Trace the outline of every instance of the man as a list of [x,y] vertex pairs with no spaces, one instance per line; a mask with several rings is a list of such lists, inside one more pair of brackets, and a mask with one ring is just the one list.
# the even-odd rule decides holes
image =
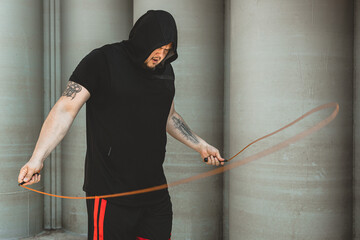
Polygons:
[[[35,175],[43,168],[43,162],[65,135],[81,107],[86,101],[87,145],[84,190],[88,196],[97,196],[142,189],[167,183],[162,166],[164,161],[166,142],[166,132],[191,148],[199,152],[203,159],[208,157],[208,164],[217,165],[224,164],[218,150],[210,145],[190,130],[180,115],[175,111],[173,100],[175,91],[173,70],[170,63],[177,58],[177,31],[175,21],[169,12],[150,10],[136,22],[129,35],[129,40],[105,45],[90,52],[78,65],[71,76],[65,92],[52,109],[44,123],[32,157],[20,171],[18,181],[29,185],[40,181],[40,175]],[[172,207],[168,190],[164,189],[147,193],[115,198],[87,200],[89,239],[113,239],[130,240],[139,239],[166,240],[170,239],[172,223]]]

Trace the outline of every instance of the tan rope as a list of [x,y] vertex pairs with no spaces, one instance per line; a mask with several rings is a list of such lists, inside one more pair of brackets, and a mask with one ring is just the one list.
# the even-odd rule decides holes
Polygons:
[[329,103],[320,106],[311,110],[292,122],[279,129],[256,140],[250,143],[227,161],[230,161],[237,156],[247,148],[253,144],[261,140],[271,136],[293,125],[299,121],[312,114],[326,108],[335,108],[331,115],[326,118],[315,125],[296,135],[274,146],[246,158],[241,161],[237,161],[209,171],[176,181],[170,183],[138,190],[131,191],[120,193],[97,196],[79,197],[66,196],[58,195],[47,193],[30,188],[25,186],[20,186],[22,187],[35,192],[49,196],[67,199],[84,199],[107,198],[118,197],[138,194],[150,192],[176,186],[182,184],[197,180],[217,174],[227,171],[234,168],[245,164],[263,157],[281,149],[287,146],[292,143],[296,142],[305,137],[320,129],[332,121],[337,115],[339,111],[339,107],[338,103]]

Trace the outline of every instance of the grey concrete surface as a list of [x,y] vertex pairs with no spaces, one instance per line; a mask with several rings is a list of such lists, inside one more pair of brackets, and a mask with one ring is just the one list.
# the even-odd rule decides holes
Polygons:
[[77,234],[63,230],[53,230],[51,231],[44,231],[37,235],[33,237],[25,238],[21,238],[21,240],[86,240],[87,238],[87,236],[85,235]]
[[[223,2],[216,0],[184,0],[180,1],[174,0],[156,0],[152,1],[144,0],[134,1],[134,20],[150,9],[163,9],[169,11],[175,18],[178,28],[178,47],[179,58],[172,64],[174,68],[176,92],[174,101],[176,110],[185,120],[192,130],[205,140],[222,151],[223,139],[223,35]],[[169,189],[172,200],[174,215],[172,235],[172,239],[209,239],[218,240],[222,235],[222,175],[218,175]],[[207,171],[214,168],[203,163],[198,153],[179,142],[168,135],[168,143],[164,167],[168,182],[174,181]]]
[[354,68],[354,117],[354,155],[354,186],[353,188],[354,192],[354,196],[353,231],[353,240],[360,240],[360,177],[360,58],[360,0],[355,0],[354,3],[355,8],[354,15],[355,16],[354,27],[355,32],[354,35],[354,61],[355,59]]
[[[230,29],[231,25],[231,19],[230,15],[231,11],[230,0],[224,0],[224,11],[225,15],[224,20],[224,122],[223,126],[224,132],[224,157],[229,160],[230,156],[230,140],[231,134],[229,121],[230,119],[230,112],[228,108],[230,101],[230,90],[229,86],[230,82],[230,53],[231,55],[230,47],[231,33]],[[229,240],[229,204],[230,172],[224,172],[223,183],[223,236],[222,240]]]
[[[20,168],[30,159],[41,127],[43,110],[42,51],[43,47],[42,36],[42,0],[36,0],[24,2],[19,0],[5,0],[1,2],[0,15],[0,38],[1,42],[0,49],[0,80],[1,84],[0,93],[0,157],[1,161],[0,178],[0,238],[21,237],[33,235],[42,230],[43,222],[43,202],[42,197],[28,192],[17,186],[17,179]],[[36,185],[36,189],[43,189],[43,183]]]
[[[61,41],[60,26],[61,22],[60,13],[60,1],[56,0],[43,0],[43,36],[44,42],[43,46],[44,56],[43,66],[44,70],[44,75],[43,79],[44,85],[44,89],[43,93],[44,97],[44,111],[43,115],[45,120],[52,108],[60,97],[63,92],[61,81],[61,62],[60,45]],[[61,144],[59,144],[48,156],[42,170],[42,179],[44,186],[44,191],[59,195],[61,195],[61,190],[62,186],[61,179]],[[48,196],[44,196],[44,229],[58,229],[62,227],[62,199]]]
[[[118,42],[127,38],[132,24],[132,0],[112,0],[106,1],[106,5],[103,1],[71,0],[65,0],[61,2],[61,16],[62,22],[61,41],[62,73],[63,87],[64,89],[70,76],[73,71],[82,58],[94,49],[108,43]],[[73,196],[84,196],[82,189],[84,170],[84,163],[86,148],[86,138],[85,105],[79,113],[74,122],[69,132],[64,139],[62,143],[62,178],[63,194]],[[65,230],[78,233],[86,233],[87,229],[87,217],[85,201],[62,201],[63,226]]]
[[[228,141],[231,156],[252,141],[280,128],[315,107],[330,102],[338,102],[341,110],[337,118],[324,129],[280,151],[234,170],[230,172],[229,220],[230,240],[256,240],[261,239],[294,240],[307,239],[316,240],[351,239],[352,235],[352,121],[353,63],[353,1],[347,0],[316,1],[278,0],[262,1],[232,0],[231,5],[230,73],[229,92],[230,101],[228,107],[230,136]],[[312,116],[285,131],[252,146],[241,155],[238,160],[263,150],[304,130],[327,116],[333,110],[327,110]]]

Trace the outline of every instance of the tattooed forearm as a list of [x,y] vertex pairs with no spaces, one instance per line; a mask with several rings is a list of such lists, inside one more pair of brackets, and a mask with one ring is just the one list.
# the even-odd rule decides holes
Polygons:
[[78,84],[74,82],[71,81],[70,80],[67,86],[67,87],[62,95],[63,96],[71,97],[71,99],[74,99],[77,93],[79,93],[82,89],[82,87]]
[[184,137],[190,141],[196,144],[200,143],[199,142],[198,138],[197,138],[186,124],[185,122],[184,122],[180,119],[174,116],[172,116],[172,120],[175,127],[175,128],[179,130]]

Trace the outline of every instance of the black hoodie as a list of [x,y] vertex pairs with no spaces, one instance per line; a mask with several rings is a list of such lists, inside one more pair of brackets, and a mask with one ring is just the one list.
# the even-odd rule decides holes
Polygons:
[[[168,12],[151,10],[141,17],[135,24],[130,33],[129,39],[121,42],[105,45],[92,51],[81,61],[69,79],[85,87],[92,94],[87,103],[86,113],[87,133],[87,150],[86,154],[84,190],[89,195],[100,195],[124,192],[160,185],[166,183],[162,165],[164,161],[166,142],[166,125],[169,112],[175,91],[174,84],[174,73],[170,63],[177,58],[177,31],[174,19]],[[167,189],[149,193],[109,199],[123,205],[141,206],[155,203],[169,197]],[[161,63],[153,70],[144,67],[144,62],[154,50],[172,42],[172,49]]]
[[178,56],[176,51],[177,45],[177,30],[174,18],[167,12],[159,10],[158,11],[150,10],[145,14],[138,19],[131,31],[129,36],[129,40],[124,42],[128,53],[131,59],[138,65],[142,65],[147,58],[154,50],[170,43],[173,43],[172,48],[165,59],[158,67],[162,67],[166,64],[171,62],[175,60]]

